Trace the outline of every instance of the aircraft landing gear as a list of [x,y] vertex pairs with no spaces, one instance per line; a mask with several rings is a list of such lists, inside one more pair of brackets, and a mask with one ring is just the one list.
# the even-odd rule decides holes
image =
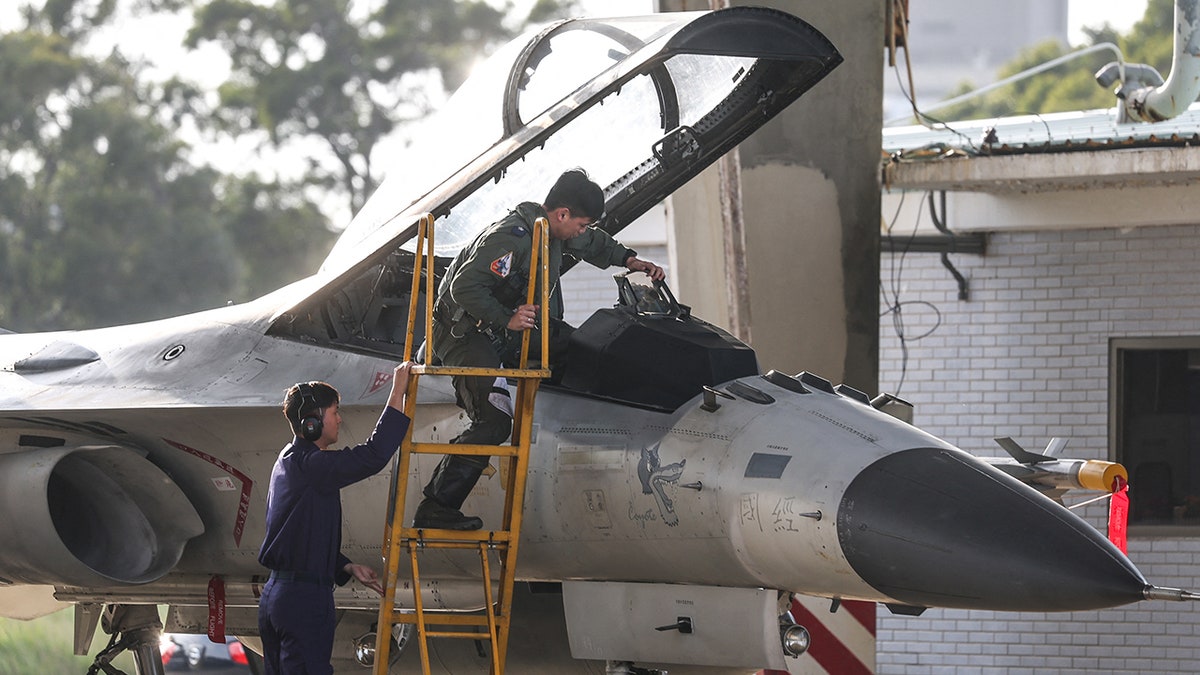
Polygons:
[[87,672],[92,675],[102,671],[107,675],[126,675],[111,664],[112,659],[125,650],[132,651],[138,675],[165,675],[159,645],[162,629],[157,607],[153,605],[109,605],[100,620],[104,631],[112,636],[107,646],[97,654],[94,662]]
[[665,671],[639,668],[634,666],[632,662],[628,661],[608,661],[606,665],[606,675],[665,675]]

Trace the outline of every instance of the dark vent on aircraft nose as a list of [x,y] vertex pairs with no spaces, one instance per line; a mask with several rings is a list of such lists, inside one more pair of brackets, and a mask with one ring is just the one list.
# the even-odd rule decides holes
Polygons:
[[65,439],[38,435],[26,434],[19,435],[18,445],[21,447],[38,447],[42,448],[59,447],[65,445]]
[[797,376],[802,383],[808,386],[821,391],[832,394],[837,394],[831,382],[817,375],[804,371]]
[[604,427],[593,425],[577,425],[573,426],[564,426],[559,429],[559,433],[567,434],[606,435],[615,435],[628,436],[632,435],[632,431],[628,429],[609,427]]
[[727,435],[706,431],[701,431],[680,427],[669,427],[662,425],[646,425],[645,429],[652,431],[659,431],[688,437],[699,438],[705,438],[723,441],[730,441],[731,437]]
[[838,393],[848,398],[858,401],[867,405],[871,404],[870,398],[863,392],[847,385],[843,383],[836,386],[835,389]]
[[773,384],[798,394],[807,394],[811,393],[808,389],[804,387],[798,379],[784,373],[772,369],[762,377]]
[[726,388],[729,392],[741,398],[757,404],[767,405],[775,402],[774,398],[768,394],[752,386],[736,381],[729,384]]

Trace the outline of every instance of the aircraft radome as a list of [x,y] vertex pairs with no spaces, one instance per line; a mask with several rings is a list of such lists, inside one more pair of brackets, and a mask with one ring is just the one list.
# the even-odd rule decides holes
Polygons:
[[[257,563],[268,474],[288,431],[278,409],[283,391],[295,381],[321,379],[342,392],[343,443],[362,441],[383,404],[392,367],[402,353],[416,220],[434,213],[441,264],[511,205],[540,195],[562,170],[582,164],[605,189],[608,210],[600,225],[615,234],[818,83],[842,60],[833,45],[807,23],[777,10],[741,7],[720,11],[564,21],[503,47],[462,87],[349,226],[316,274],[252,302],[140,325],[0,337],[0,610],[26,619],[73,603],[77,609],[76,650],[87,652],[101,607],[168,606],[166,631],[205,632],[210,579],[224,580],[227,632],[254,644],[256,592],[266,573]],[[672,302],[648,311],[630,303],[596,312],[576,333],[562,381],[539,390],[518,577],[536,591],[518,596],[507,664],[513,673],[602,672],[605,661],[669,665],[671,672],[741,672],[789,666],[781,639],[781,614],[791,593],[879,602],[905,612],[934,607],[1027,611],[1085,610],[1192,594],[1153,587],[1118,549],[1082,519],[1019,480],[878,409],[866,395],[807,374],[792,376],[761,368],[750,348]],[[353,560],[379,561],[390,477],[383,474],[344,491],[344,550]],[[432,553],[422,568],[425,605],[471,610],[481,604],[476,568],[450,553]],[[373,592],[351,585],[335,592],[341,614],[335,650],[339,671],[354,672],[354,640],[370,632],[379,603]],[[416,437],[445,442],[464,424],[447,381],[423,378]],[[140,672],[155,672],[157,630],[132,611],[114,614],[105,627],[133,637]],[[488,663],[470,643],[432,642],[445,673],[486,672]],[[499,512],[503,494],[485,477],[464,507],[486,518]],[[1055,487],[1071,483],[1080,463],[1044,463],[1043,470],[1009,473],[1033,479],[1059,473]],[[654,630],[688,615],[694,632]],[[433,463],[414,462],[415,479],[422,483]],[[415,663],[411,648],[393,669]]]

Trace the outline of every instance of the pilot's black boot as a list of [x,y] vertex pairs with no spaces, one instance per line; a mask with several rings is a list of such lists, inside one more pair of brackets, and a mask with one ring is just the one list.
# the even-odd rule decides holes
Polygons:
[[[414,517],[414,527],[459,530],[476,530],[482,528],[482,519],[464,515],[460,509],[489,462],[489,457],[477,455],[447,455],[441,461],[423,492],[425,499],[419,504]],[[494,378],[476,377],[456,378],[455,385],[460,402],[464,403],[472,422],[460,435],[449,442],[458,444],[498,445],[505,442],[512,433],[511,403],[507,391],[493,384]],[[497,407],[497,403],[508,403],[507,409]],[[497,402],[491,399],[497,395]]]
[[479,517],[465,515],[459,510],[480,476],[488,461],[487,457],[448,455],[439,464],[432,478],[423,491],[425,497],[419,505],[414,516],[414,527],[422,528],[464,530],[476,530],[482,528],[482,521]]
[[414,517],[413,527],[418,528],[459,530],[464,531],[481,529],[483,520],[474,516],[467,516],[459,510],[450,508],[440,504],[432,498],[425,498],[419,504]]

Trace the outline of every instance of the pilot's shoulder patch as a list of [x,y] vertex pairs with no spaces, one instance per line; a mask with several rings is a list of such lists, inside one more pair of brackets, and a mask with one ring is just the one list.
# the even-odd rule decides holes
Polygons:
[[514,225],[510,230],[511,234],[517,237],[523,237],[527,235],[529,231],[524,225]]
[[511,251],[494,260],[490,265],[490,270],[499,277],[504,278],[508,276],[511,271],[513,254]]

